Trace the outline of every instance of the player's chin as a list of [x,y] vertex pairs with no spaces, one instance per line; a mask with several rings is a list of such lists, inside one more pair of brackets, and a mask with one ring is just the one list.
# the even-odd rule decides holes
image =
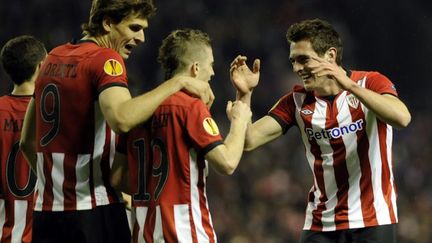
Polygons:
[[121,57],[125,60],[129,58],[129,54],[127,53],[120,53]]

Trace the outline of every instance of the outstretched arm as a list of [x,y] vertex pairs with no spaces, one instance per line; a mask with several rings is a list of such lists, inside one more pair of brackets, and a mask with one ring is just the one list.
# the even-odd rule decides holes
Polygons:
[[227,108],[227,112],[229,119],[230,117],[231,125],[230,130],[223,144],[219,145],[208,152],[205,157],[211,164],[219,173],[228,175],[232,174],[237,167],[240,161],[243,151],[244,144],[245,138],[245,134],[247,126],[251,118],[251,112],[249,106],[239,100],[233,104],[232,102],[228,102]]
[[282,127],[280,125],[275,119],[270,116],[265,116],[260,119],[252,124],[249,125],[247,130],[245,143],[244,150],[249,151],[256,149],[260,146],[272,141],[282,135],[283,133]]
[[206,105],[211,105],[214,99],[214,96],[208,83],[194,78],[179,76],[166,81],[156,88],[146,93],[132,99],[128,89],[123,87],[111,87],[101,92],[99,99],[100,107],[108,123],[113,130],[118,133],[122,133],[126,132],[149,119],[157,107],[167,98],[178,91],[183,89],[193,95],[201,98]]
[[349,78],[344,70],[334,62],[331,62],[323,58],[316,56],[311,56],[312,60],[308,64],[309,69],[310,67],[312,73],[318,76],[324,76],[328,75],[334,78],[339,86],[344,90],[346,90],[355,95],[365,106],[376,114],[376,116],[384,122],[396,128],[404,128],[411,122],[411,116],[405,104],[398,98],[389,94],[380,94],[360,86]]
[[[252,70],[246,65],[247,57],[238,55],[231,64],[230,74],[231,80],[237,92],[237,99],[242,101],[250,106],[252,93],[253,89],[258,85],[260,74],[260,60],[255,58]],[[282,135],[282,128],[271,116],[265,116],[254,123],[249,123],[246,133],[245,140],[244,150],[249,151],[253,150],[258,147],[271,141]]]

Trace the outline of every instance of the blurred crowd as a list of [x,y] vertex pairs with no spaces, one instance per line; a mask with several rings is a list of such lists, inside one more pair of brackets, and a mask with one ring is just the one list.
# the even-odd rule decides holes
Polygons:
[[[431,68],[430,57],[432,53],[432,14],[426,1],[399,1],[392,4],[363,0],[352,3],[348,1],[288,0],[218,0],[184,0],[180,1],[156,0],[157,14],[151,19],[149,28],[146,32],[146,42],[135,50],[127,62],[131,93],[136,95],[150,89],[164,78],[156,61],[157,49],[164,37],[172,30],[178,28],[198,28],[208,33],[212,38],[215,60],[215,76],[210,83],[217,98],[211,110],[223,133],[227,133],[228,121],[225,115],[225,103],[236,96],[229,80],[229,64],[239,53],[248,56],[250,64],[255,57],[262,60],[261,82],[254,92],[252,104],[255,119],[265,115],[272,105],[298,81],[292,73],[288,57],[289,49],[285,39],[286,28],[292,23],[302,19],[320,17],[334,24],[342,35],[344,43],[344,65],[348,68],[370,70],[377,70],[388,76],[396,84],[400,96],[409,107],[414,119],[407,129],[395,131],[393,151],[395,179],[398,190],[399,243],[423,243],[432,242],[432,176],[432,153],[429,148],[432,144],[432,104],[428,92],[432,87],[427,71]],[[220,176],[214,171],[210,171],[207,191],[213,218],[219,241],[230,243],[265,243],[296,242],[303,227],[305,206],[308,192],[313,182],[310,169],[305,158],[304,149],[297,130],[293,128],[282,138],[252,152],[246,153],[239,167],[233,176]],[[87,20],[91,1],[19,0],[3,0],[0,10],[0,46],[15,35],[32,34],[45,43],[48,49],[75,38],[80,38],[80,24]],[[0,91],[2,95],[11,91],[5,72],[0,69]]]

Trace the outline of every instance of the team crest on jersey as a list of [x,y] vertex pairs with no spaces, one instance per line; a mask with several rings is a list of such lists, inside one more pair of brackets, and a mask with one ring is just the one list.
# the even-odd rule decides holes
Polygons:
[[110,59],[106,61],[104,65],[104,72],[109,75],[112,76],[119,76],[123,73],[123,69],[122,64],[118,61],[114,59]]
[[206,132],[211,135],[214,136],[219,135],[219,130],[217,125],[213,119],[209,117],[207,118],[205,118],[203,122],[203,126]]
[[346,99],[350,107],[355,108],[353,109],[357,109],[359,105],[360,102],[359,101],[353,94],[349,94],[351,95],[346,96]]

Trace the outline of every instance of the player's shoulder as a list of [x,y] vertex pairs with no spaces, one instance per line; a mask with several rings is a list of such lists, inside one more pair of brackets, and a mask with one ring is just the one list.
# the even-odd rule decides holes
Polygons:
[[385,76],[381,73],[377,71],[365,71],[355,70],[351,70],[350,78],[355,81],[365,79],[363,78],[372,79],[381,78],[385,78]]
[[13,101],[13,96],[9,95],[2,95],[4,96],[0,96],[0,105],[9,104]]
[[7,95],[2,95],[4,96],[0,96],[0,110],[3,111],[10,111],[11,109],[11,96]]

